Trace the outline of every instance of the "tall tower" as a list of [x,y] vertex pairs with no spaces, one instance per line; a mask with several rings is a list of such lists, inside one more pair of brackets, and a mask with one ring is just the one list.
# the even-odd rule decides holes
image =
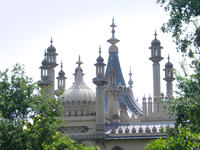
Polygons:
[[165,65],[165,70],[164,68],[165,74],[165,78],[163,79],[167,82],[166,84],[166,88],[167,92],[166,90],[166,96],[167,98],[171,98],[173,95],[173,84],[172,83],[175,79],[173,76],[173,64],[169,61],[170,59],[169,55],[168,57],[168,61]]
[[57,85],[58,83],[58,90],[63,90],[61,89],[65,90],[65,81],[67,78],[65,76],[65,72],[63,70],[63,65],[61,61],[61,69],[59,73],[58,74],[57,81],[58,81]]
[[52,96],[54,95],[55,85],[55,69],[54,69],[58,64],[56,62],[56,55],[57,57],[56,48],[52,45],[53,41],[51,37],[50,44],[51,45],[47,48],[47,52],[46,55],[49,66],[49,78],[52,83],[52,85],[50,89],[50,95]]
[[42,80],[38,81],[38,85],[42,87],[47,84],[46,80],[47,82],[48,80],[48,85],[50,86],[48,90],[48,94],[52,97],[54,96],[55,92],[54,93],[55,87],[55,72],[54,68],[58,65],[56,62],[56,55],[57,57],[56,49],[52,44],[53,42],[51,37],[50,45],[47,49],[47,52],[45,52],[45,58],[42,63],[42,66],[40,67],[41,71],[41,79]]
[[96,131],[99,133],[104,133],[105,129],[105,85],[107,84],[107,80],[105,79],[104,74],[105,67],[104,60],[101,55],[101,48],[99,48],[99,55],[96,61],[96,65],[95,63],[96,69],[96,76],[93,80],[93,83],[96,84],[97,88],[96,86]]
[[157,40],[157,34],[155,30],[155,38],[151,43],[151,47],[149,48],[151,51],[151,57],[149,58],[153,63],[153,89],[154,105],[154,112],[158,112],[159,111],[160,99],[160,94],[161,96],[160,89],[160,64],[159,62],[164,58],[162,57],[161,56],[161,49],[164,47],[161,47],[160,42],[161,41]]

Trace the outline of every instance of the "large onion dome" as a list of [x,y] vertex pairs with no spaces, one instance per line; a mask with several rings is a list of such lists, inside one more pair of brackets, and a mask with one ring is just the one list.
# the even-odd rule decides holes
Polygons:
[[93,91],[87,86],[83,80],[83,71],[81,67],[79,66],[83,63],[80,60],[80,55],[79,57],[79,61],[77,62],[78,66],[75,70],[75,81],[71,87],[65,91],[63,95],[64,99],[64,101],[66,104],[77,105],[87,105],[94,104],[95,102],[95,95]]

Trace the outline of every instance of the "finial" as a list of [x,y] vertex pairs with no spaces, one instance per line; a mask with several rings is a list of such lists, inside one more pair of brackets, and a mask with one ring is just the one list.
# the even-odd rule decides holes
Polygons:
[[117,26],[114,24],[114,16],[112,19],[112,24],[110,25],[112,28],[112,36],[113,40],[115,37],[114,36],[115,30],[113,29]]
[[61,71],[63,67],[62,59],[61,62]]
[[99,56],[101,56],[101,45],[99,45]]
[[132,74],[131,70],[131,66],[130,65],[130,70],[129,75],[131,79]]
[[157,39],[157,33],[155,29],[154,37],[155,35],[155,39]]
[[83,64],[80,59],[80,55],[79,54],[78,62],[75,63],[78,64],[79,68],[81,64]]
[[130,78],[128,83],[131,88],[133,84],[132,77],[131,67],[130,65],[130,69],[129,76]]
[[52,46],[53,41],[51,36],[50,44],[51,43]]
[[169,53],[168,56],[168,63],[170,59]]

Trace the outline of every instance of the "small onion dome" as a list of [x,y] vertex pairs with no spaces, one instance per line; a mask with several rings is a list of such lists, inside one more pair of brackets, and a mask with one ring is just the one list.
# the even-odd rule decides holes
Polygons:
[[151,43],[151,45],[160,45],[160,41],[155,38]]
[[59,73],[58,72],[59,77],[65,77],[65,72],[63,70],[63,64],[61,60],[61,69]]
[[97,63],[103,63],[104,61],[104,60],[101,56],[101,55],[96,59]]
[[44,66],[48,65],[48,62],[46,58],[42,61],[42,65]]
[[165,65],[165,68],[173,68],[173,64],[169,61],[170,57],[168,55],[168,61]]
[[103,63],[104,61],[104,60],[101,55],[101,46],[99,46],[99,57],[96,59],[97,63]]
[[56,52],[56,48],[52,45],[53,42],[51,37],[51,42],[50,40],[51,45],[47,48],[47,52],[54,53]]
[[77,72],[81,71],[79,72],[83,72],[82,68],[79,66],[75,69],[75,73],[74,76]]
[[61,77],[64,77],[65,76],[65,72],[63,70],[59,70],[61,71],[57,74]]
[[157,34],[155,30],[155,35],[154,33],[155,38],[151,43],[151,45],[160,45],[160,41],[158,40],[157,39]]
[[53,53],[56,52],[56,48],[54,46],[50,45],[47,49],[47,52]]

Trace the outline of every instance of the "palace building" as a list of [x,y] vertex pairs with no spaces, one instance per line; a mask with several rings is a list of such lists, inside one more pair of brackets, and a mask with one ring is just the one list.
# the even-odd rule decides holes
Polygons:
[[[162,50],[161,42],[157,39],[157,35],[155,31],[155,36],[149,48],[151,52],[150,60],[153,64],[153,96],[143,97],[141,106],[135,98],[132,88],[133,84],[131,70],[129,74],[130,78],[127,86],[126,84],[121,70],[120,61],[118,55],[118,48],[116,45],[119,41],[115,36],[115,27],[114,18],[111,25],[112,31],[112,36],[107,42],[111,44],[109,48],[109,56],[107,64],[105,64],[103,56],[101,54],[101,46],[99,49],[99,55],[96,60],[94,68],[96,71],[96,76],[92,79],[91,79],[96,86],[96,91],[91,90],[84,81],[84,72],[81,66],[82,62],[80,56],[79,56],[74,74],[74,82],[69,89],[65,89],[65,82],[66,78],[62,63],[61,64],[61,69],[56,78],[55,69],[58,65],[56,61],[57,53],[56,49],[50,40],[50,45],[44,55],[44,59],[40,68],[41,70],[41,80],[37,82],[40,87],[49,86],[52,87],[48,90],[48,94],[53,97],[57,91],[64,89],[64,93],[61,97],[64,108],[64,118],[67,122],[67,124],[61,128],[69,137],[86,146],[97,146],[102,150],[142,150],[146,144],[150,141],[161,137],[166,138],[165,129],[166,126],[173,126],[174,121],[174,117],[169,117],[167,113],[163,108],[162,100],[170,100],[173,96],[173,86],[172,82],[174,81],[173,72],[173,65],[170,61],[169,57],[164,67],[165,75],[164,79],[166,82],[166,95],[161,93],[160,82],[160,63],[163,59],[161,54]],[[57,90],[55,87],[55,79],[57,79]]]

